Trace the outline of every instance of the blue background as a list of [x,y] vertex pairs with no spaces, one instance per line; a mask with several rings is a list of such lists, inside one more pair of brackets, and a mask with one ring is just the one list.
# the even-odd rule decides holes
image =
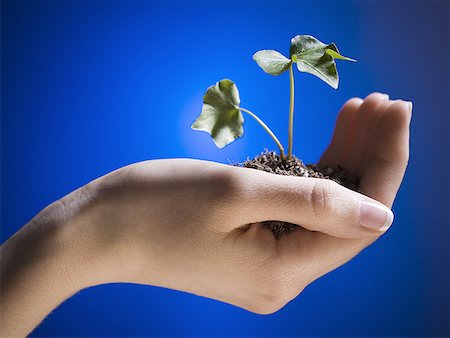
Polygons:
[[259,114],[286,143],[289,76],[272,77],[263,73],[252,60],[252,54],[259,49],[276,49],[288,54],[290,38],[297,34],[312,34],[327,42],[336,42],[343,54],[358,59],[358,64],[339,62],[341,82],[338,92],[307,73],[296,74],[297,104],[294,152],[308,162],[315,162],[330,140],[338,108],[351,96],[363,97],[373,91],[387,92],[393,97],[414,101],[410,164],[395,205],[396,221],[389,233],[349,263],[309,286],[303,294],[274,315],[260,316],[220,302],[165,289],[132,285],[107,285],[82,291],[54,311],[34,332],[34,336],[103,336],[224,335],[431,336],[449,336],[449,199],[449,62],[449,2],[416,1],[304,2],[272,1],[183,2],[105,1],[2,1],[1,26],[1,242],[5,241],[43,207],[96,177],[127,164],[146,159],[177,157],[190,157],[225,162],[242,160],[276,145],[254,121],[247,119],[245,137],[221,151],[216,148],[207,134],[191,131],[190,124],[200,111],[202,94],[208,86],[225,77],[233,79],[240,89],[243,106]]

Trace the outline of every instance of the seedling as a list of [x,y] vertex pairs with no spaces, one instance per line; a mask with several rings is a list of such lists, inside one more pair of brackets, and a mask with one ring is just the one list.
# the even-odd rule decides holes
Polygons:
[[[293,65],[296,64],[299,71],[309,73],[316,76],[334,88],[338,89],[339,79],[335,59],[357,62],[350,58],[342,56],[334,43],[326,44],[310,35],[298,35],[291,39],[289,59],[279,52],[274,50],[260,50],[254,54],[253,58],[266,73],[277,76],[289,70],[290,84],[290,93],[287,159],[292,159],[293,139],[294,105],[294,82]],[[258,122],[268,133],[278,146],[281,159],[285,160],[285,150],[281,143],[270,128],[255,114],[249,110],[240,106],[240,98],[238,88],[232,80],[224,79],[207,89],[203,99],[203,105],[201,113],[192,125],[192,129],[208,132],[212,138],[217,147],[222,148],[239,138],[243,136],[244,131],[243,127],[244,119],[242,113],[248,114]]]

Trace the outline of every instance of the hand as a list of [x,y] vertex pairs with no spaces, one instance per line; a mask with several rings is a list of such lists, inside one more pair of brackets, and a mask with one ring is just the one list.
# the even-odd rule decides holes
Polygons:
[[[23,334],[28,332],[57,304],[78,290],[93,285],[112,282],[129,282],[153,285],[176,289],[224,301],[261,314],[274,312],[296,296],[312,281],[347,261],[384,232],[392,220],[392,213],[378,202],[326,180],[280,176],[254,170],[195,160],[161,160],[143,162],[122,168],[94,181],[50,206],[2,246],[2,282],[2,316],[8,318],[6,332]],[[408,104],[401,102],[389,103],[389,107],[381,112],[381,95],[373,94],[363,102],[353,98],[341,111],[332,143],[322,159],[323,163],[338,163],[345,166],[343,154],[361,145],[347,139],[350,130],[358,130],[357,137],[372,144],[353,153],[351,170],[362,171],[362,191],[388,205],[395,195],[406,165],[407,157],[408,127],[410,115]],[[278,240],[258,222],[265,220],[279,220],[303,225],[299,229]],[[16,302],[21,295],[16,288],[34,285],[38,289],[31,301]],[[19,253],[25,241],[36,260],[43,268],[35,268],[27,258],[31,255]],[[20,315],[37,305],[33,318]],[[51,293],[44,291],[48,281],[56,286]],[[378,142],[381,135],[386,146],[385,150]],[[382,180],[386,173],[390,173],[391,181]],[[365,128],[354,128],[358,122]],[[15,286],[21,277],[23,285]]]
[[360,190],[365,194],[391,207],[405,172],[409,157],[409,128],[412,111],[412,103],[400,100],[392,101],[386,94],[374,93],[364,99],[354,98],[346,102],[339,114],[332,142],[321,158],[319,165],[329,165],[338,164],[361,176]]
[[[320,160],[319,165],[340,165],[361,176],[360,190],[363,194],[379,201],[391,208],[404,175],[409,159],[409,129],[412,113],[412,103],[400,100],[392,101],[387,94],[373,93],[364,99],[354,98],[346,102],[339,114],[332,141]],[[323,243],[332,250],[340,251],[346,248],[354,247],[344,258],[346,261],[373,242],[375,237],[361,240],[349,240],[329,239],[329,244],[325,238]]]
[[[113,258],[124,263],[116,280],[163,286],[197,294],[231,303],[258,313],[269,313],[277,310],[301,292],[310,282],[347,261],[372,242],[386,230],[385,223],[391,215],[380,216],[379,231],[360,226],[360,201],[375,202],[328,181],[277,176],[257,171],[192,160],[167,160],[138,163],[115,172],[101,179],[96,185],[102,186],[99,199],[112,220],[104,232],[117,239],[119,248],[110,251],[124,253],[129,257]],[[361,188],[363,192],[390,206],[403,176],[408,156],[408,131],[410,112],[409,103],[385,100],[382,94],[371,94],[364,102],[359,99],[350,100],[341,111],[332,143],[322,159],[320,164],[341,164],[362,176]],[[304,227],[278,241],[257,222],[270,219],[280,220],[300,224]]]

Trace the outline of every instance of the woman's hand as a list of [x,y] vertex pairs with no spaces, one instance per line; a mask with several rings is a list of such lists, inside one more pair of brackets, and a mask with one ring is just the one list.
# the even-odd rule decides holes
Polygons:
[[[99,272],[99,281],[104,276],[111,278],[101,282],[124,281],[168,287],[228,302],[258,313],[270,313],[276,311],[296,296],[312,281],[346,262],[383,233],[392,221],[392,214],[379,203],[327,180],[279,176],[263,172],[208,162],[191,160],[163,160],[137,163],[114,172],[92,183],[90,189],[95,192],[95,230],[93,245],[98,249],[98,243],[104,243],[104,250],[113,254],[98,254],[101,263],[93,270]],[[408,156],[408,130],[410,115],[409,103],[401,101],[390,101],[380,94],[373,94],[364,101],[357,99],[350,100],[341,111],[332,143],[322,159],[322,163],[342,165],[362,175],[361,190],[390,206],[403,176]],[[302,229],[276,240],[270,232],[258,223],[265,220],[280,220],[302,225]],[[113,270],[100,275],[103,265]]]
[[[6,318],[6,332],[24,334],[30,331],[53,307],[76,291],[85,287],[110,282],[131,282],[172,288],[224,301],[261,314],[274,312],[294,298],[312,281],[349,260],[383,233],[392,222],[392,212],[380,203],[327,180],[282,176],[209,162],[192,160],[159,160],[139,163],[122,168],[94,181],[50,206],[2,246],[2,297],[7,301],[2,304],[2,319]],[[364,100],[354,99],[347,102],[340,113],[332,143],[322,158],[322,163],[343,165],[362,175],[361,187],[364,193],[390,206],[403,176],[408,156],[408,134],[410,111],[408,103],[401,101],[383,101],[382,94],[373,94]],[[260,221],[279,220],[302,225],[299,229],[276,240],[270,231],[262,227]],[[23,286],[39,285],[31,304],[18,292],[17,281]],[[58,277],[52,279],[56,291],[49,295],[44,291],[49,276],[56,273]],[[29,320],[22,313],[33,313],[35,317]],[[36,258],[30,264],[29,254]],[[30,252],[20,254],[20,249]],[[25,248],[24,244],[36,243]]]

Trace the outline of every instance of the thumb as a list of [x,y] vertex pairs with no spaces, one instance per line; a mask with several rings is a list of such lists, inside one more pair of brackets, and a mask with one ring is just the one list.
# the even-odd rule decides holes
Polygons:
[[312,231],[319,231],[335,237],[346,238],[355,238],[381,235],[389,228],[393,221],[394,216],[391,210],[379,202],[354,191],[348,189],[331,180],[305,177],[297,177],[277,175],[260,171],[247,169],[247,173],[244,185],[245,195],[244,209],[249,223],[271,220],[283,221],[296,224]]

